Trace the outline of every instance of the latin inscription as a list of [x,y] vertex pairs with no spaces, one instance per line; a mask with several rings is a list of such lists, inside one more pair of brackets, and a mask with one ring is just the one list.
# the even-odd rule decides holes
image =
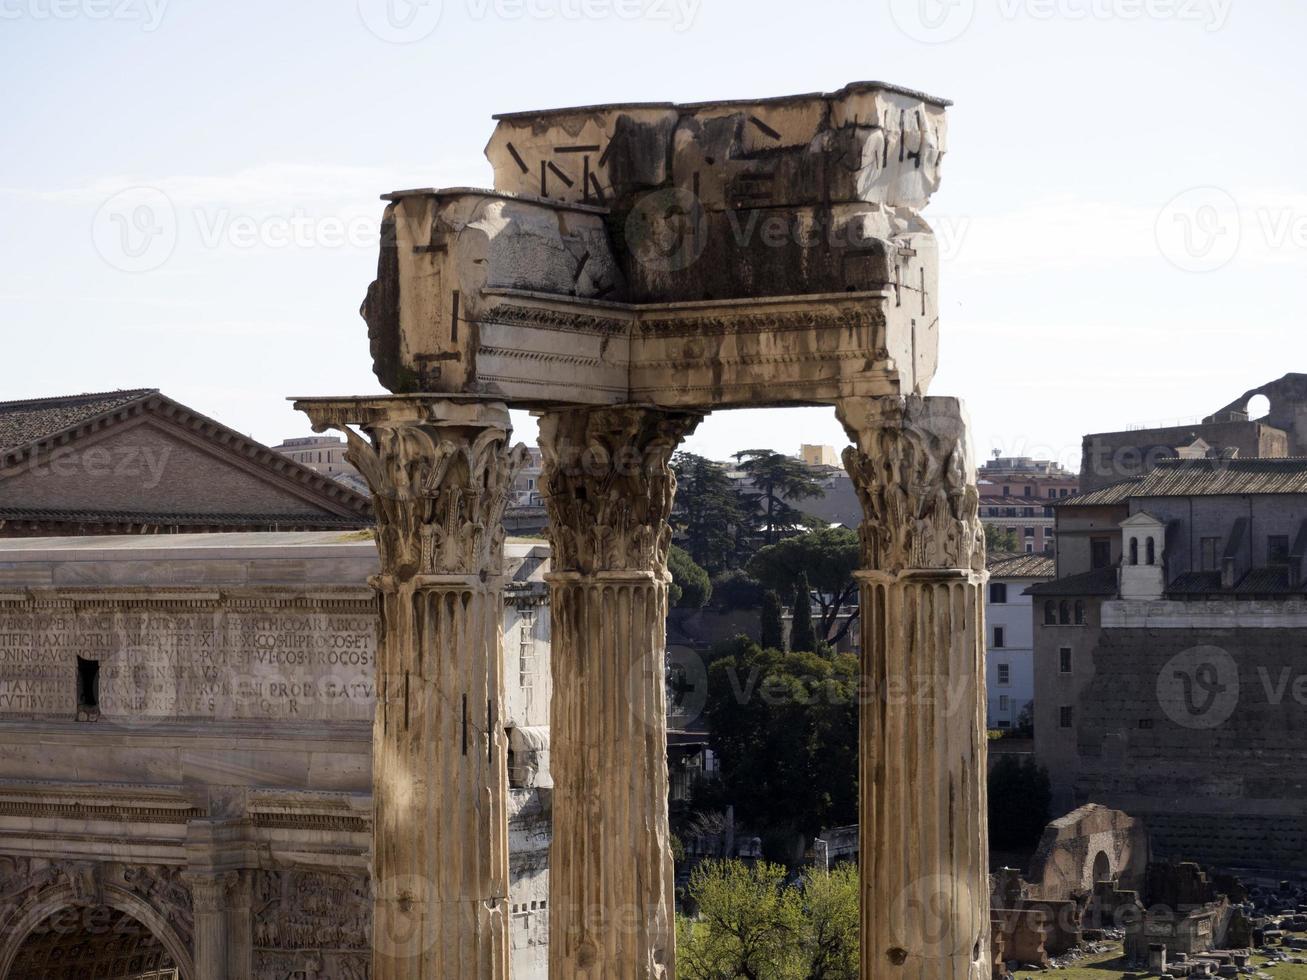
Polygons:
[[377,623],[374,615],[291,610],[260,611],[198,610],[192,612],[7,610],[0,606],[0,716],[75,716],[79,706],[78,657],[99,663],[95,695],[101,718],[140,723],[172,717],[368,720],[372,715]]

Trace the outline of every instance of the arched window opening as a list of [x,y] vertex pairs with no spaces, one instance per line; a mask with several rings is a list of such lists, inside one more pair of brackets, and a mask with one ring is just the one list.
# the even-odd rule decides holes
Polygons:
[[1044,605],[1044,621],[1045,625],[1054,625],[1057,623],[1056,604],[1053,600],[1047,600]]
[[1077,600],[1074,609],[1075,625],[1085,625],[1086,621],[1086,603],[1082,600]]
[[1151,536],[1147,539],[1146,556],[1147,563],[1150,567],[1156,564],[1156,548],[1155,539]]
[[1131,538],[1129,549],[1129,564],[1133,566],[1139,564],[1139,543],[1137,538]]
[[1060,603],[1059,610],[1059,622],[1063,625],[1070,625],[1072,621],[1071,618],[1071,608],[1069,603],[1065,600]]

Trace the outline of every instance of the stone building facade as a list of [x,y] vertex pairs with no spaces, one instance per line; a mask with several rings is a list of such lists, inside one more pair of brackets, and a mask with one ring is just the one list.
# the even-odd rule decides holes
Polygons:
[[[16,540],[0,548],[0,973],[15,980],[57,976],[141,977],[219,978],[361,980],[370,976],[373,944],[403,941],[371,929],[374,894],[431,887],[420,880],[370,881],[372,754],[379,610],[369,579],[379,568],[370,533],[296,532]],[[548,729],[549,676],[548,549],[541,543],[508,541],[502,618],[506,669],[503,726],[510,749],[508,908],[514,977],[544,977],[547,952],[549,808]]]
[[1307,696],[1303,655],[1307,631],[1307,461],[1299,459],[1173,459],[1160,461],[1148,475],[1083,495],[1058,507],[1058,579],[1031,588],[1035,639],[1036,753],[1052,777],[1056,805],[1064,810],[1088,801],[1126,810],[1146,823],[1158,856],[1234,866],[1300,869],[1307,865],[1307,745],[1301,723]]

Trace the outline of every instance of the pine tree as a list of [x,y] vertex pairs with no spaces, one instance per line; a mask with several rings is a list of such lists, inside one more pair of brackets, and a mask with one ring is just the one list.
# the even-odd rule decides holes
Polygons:
[[800,574],[796,582],[794,599],[792,623],[789,646],[791,651],[800,652],[815,652],[817,648],[817,638],[814,632],[811,611],[811,600],[809,582],[806,572]]
[[778,594],[772,590],[768,590],[764,593],[761,611],[760,640],[763,649],[785,650],[782,617],[782,605]]

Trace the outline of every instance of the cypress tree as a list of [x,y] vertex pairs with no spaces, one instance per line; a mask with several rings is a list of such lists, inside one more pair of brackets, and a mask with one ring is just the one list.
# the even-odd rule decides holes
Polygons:
[[760,645],[765,649],[785,650],[782,617],[782,605],[779,597],[775,591],[767,590],[764,594],[761,608]]
[[816,652],[817,641],[812,622],[810,588],[806,572],[800,574],[796,582],[794,600],[792,624],[790,638],[790,650],[797,652]]

